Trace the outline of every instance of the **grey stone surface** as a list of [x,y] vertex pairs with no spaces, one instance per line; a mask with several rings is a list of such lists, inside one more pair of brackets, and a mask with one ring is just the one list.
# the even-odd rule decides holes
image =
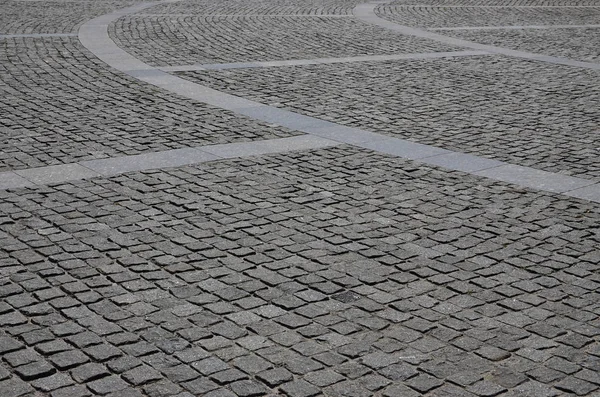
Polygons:
[[399,139],[389,138],[388,139],[384,139],[360,143],[359,146],[389,154],[415,160],[439,155],[452,153],[450,151],[443,149]]
[[[354,0],[340,4],[273,4],[265,6],[260,3],[251,4],[237,0],[233,2],[209,5],[215,8],[238,7],[238,15],[225,15],[221,12],[203,14],[200,10],[208,5],[204,3],[185,5],[195,10],[189,15],[142,17],[134,15],[119,20],[109,28],[118,45],[146,63],[156,66],[170,66],[186,64],[216,64],[245,62],[250,63],[259,62],[304,59],[444,51],[453,51],[458,48],[424,39],[405,36],[363,22],[355,18],[341,18],[337,17],[307,18],[302,15],[279,18],[269,17],[287,6],[300,9],[299,14],[307,14],[310,7],[326,6],[338,8],[352,6],[358,2]],[[198,46],[189,41],[178,39],[183,33],[204,44]],[[262,12],[263,16],[251,15]],[[227,40],[227,45],[223,46],[223,40]],[[242,9],[250,15],[243,15]]]
[[568,196],[573,197],[579,198],[596,202],[600,202],[600,184],[593,184],[563,193]]
[[[51,38],[16,38],[3,40],[0,58],[3,85],[0,89],[0,172],[83,161],[140,154],[188,147],[294,136],[300,133],[262,123],[158,89],[110,68],[87,51],[75,38],[69,37]],[[43,6],[43,2],[20,3],[25,7],[34,4],[51,9],[64,7],[61,2]]]
[[[484,44],[478,42],[447,36],[424,30],[411,26],[402,25],[383,18],[375,11],[380,3],[364,3],[356,6],[354,14],[363,21],[369,23],[394,31],[407,35],[421,38],[425,38],[449,45],[453,45],[515,57],[563,65],[572,66],[594,70],[600,70],[600,63],[580,61],[571,59],[552,56],[546,56],[520,50]],[[587,15],[594,15],[593,11]],[[385,10],[382,14],[386,14]]]
[[[0,16],[0,33],[32,36],[2,39],[1,64],[0,158],[4,167],[45,185],[0,189],[0,396],[107,397],[274,396],[550,396],[595,395],[599,390],[598,268],[597,129],[595,70],[479,54],[449,57],[442,52],[461,50],[358,23],[350,14],[359,1],[172,1],[141,4],[122,10],[129,2],[71,3],[44,1],[9,1]],[[564,8],[596,12],[587,0],[456,0],[447,8],[437,0],[422,0],[422,15],[463,15],[465,20],[499,22],[505,19],[585,21],[587,17]],[[321,64],[211,70],[174,76],[149,64],[256,62],[320,59]],[[45,35],[72,34],[84,20],[115,11],[81,26],[82,37],[99,58],[70,38]],[[387,11],[413,0],[396,0]],[[15,184],[15,172],[0,177]],[[239,109],[268,123],[235,113]],[[280,122],[303,131],[276,127]]]
[[0,189],[9,189],[14,188],[25,187],[33,184],[32,182],[13,172],[2,172],[0,175]]
[[59,183],[72,180],[85,179],[100,175],[99,173],[78,164],[66,164],[62,165],[50,166],[15,171],[16,174],[36,184],[42,184]]
[[216,160],[218,157],[210,155],[204,152],[191,148],[175,149],[167,151],[109,159],[87,161],[79,164],[103,175],[112,175],[126,172],[180,166],[207,161]]
[[598,87],[595,71],[559,66],[548,67],[544,64],[497,56],[443,59],[313,65],[290,68],[240,69],[226,71],[186,72],[179,75],[192,81],[255,101],[273,104],[281,108],[342,125],[331,129],[349,130],[353,128],[501,161],[596,180],[600,175],[597,159],[597,119],[600,115],[593,105]]
[[439,166],[452,170],[468,172],[474,172],[505,165],[505,163],[495,160],[475,156],[463,153],[458,153],[453,153],[436,155],[419,160],[426,164]]
[[26,379],[19,390],[51,390],[65,392],[167,394],[261,395],[283,391],[293,396],[350,392],[362,395],[413,395],[448,392],[481,395],[532,393],[540,395],[589,393],[597,390],[594,361],[598,354],[596,318],[598,234],[590,233],[600,218],[597,205],[551,193],[541,193],[461,172],[450,172],[353,146],[336,147],[234,159],[42,187],[0,192],[4,217],[0,222],[0,243],[3,248],[0,323],[8,336],[0,339],[8,375]]
[[373,55],[352,57],[334,58],[323,58],[260,62],[246,63],[242,62],[238,63],[212,64],[177,65],[160,67],[160,70],[170,72],[200,71],[207,70],[219,70],[243,68],[270,67],[277,67],[307,65],[356,62],[383,61],[406,59],[423,59],[442,58],[484,55],[488,53],[481,51],[452,51],[450,52],[440,52],[390,55]]
[[333,123],[306,116],[275,107],[260,105],[262,106],[256,106],[244,108],[237,108],[236,112],[250,117],[255,118],[271,123],[273,123],[302,131],[306,131],[313,128],[327,128],[333,126]]
[[581,188],[592,184],[592,181],[572,177],[564,175],[555,174],[516,165],[504,165],[496,167],[474,172],[475,175],[479,175],[506,182],[519,184],[519,185],[547,191],[557,192],[561,193]]

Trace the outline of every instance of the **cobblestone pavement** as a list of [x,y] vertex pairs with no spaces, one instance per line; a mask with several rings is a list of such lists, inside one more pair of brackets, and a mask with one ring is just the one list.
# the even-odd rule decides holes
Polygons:
[[[513,56],[483,53],[442,41],[388,29],[356,17],[360,0],[169,1],[119,14],[102,28],[108,39],[81,34],[90,20],[136,4],[132,1],[84,0],[0,0],[0,397],[168,396],[513,397],[600,396],[600,137],[600,90],[598,41],[600,0],[405,0],[376,4],[375,13],[383,20],[473,42],[521,51]],[[581,200],[554,186],[564,181],[587,189]],[[494,167],[512,173],[513,184],[494,180]],[[546,175],[554,188],[527,179],[528,175]],[[10,177],[25,181],[24,188],[10,189]],[[73,181],[62,174],[77,168]],[[563,65],[546,56],[565,57]]]

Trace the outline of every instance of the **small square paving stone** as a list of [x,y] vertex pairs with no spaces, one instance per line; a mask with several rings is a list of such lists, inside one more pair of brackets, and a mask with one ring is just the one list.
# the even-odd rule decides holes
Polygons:
[[58,373],[51,376],[36,380],[30,383],[31,385],[40,390],[47,392],[68,386],[72,385],[75,383],[72,378],[68,374],[62,373]]
[[55,366],[61,370],[64,370],[72,368],[89,361],[89,359],[86,355],[79,351],[66,351],[50,356],[49,359]]
[[95,360],[98,361],[104,361],[121,356],[123,352],[117,348],[111,345],[105,344],[100,344],[102,345],[97,345],[84,349],[84,352]]
[[51,364],[44,360],[27,364],[19,367],[15,369],[15,372],[24,380],[28,381],[49,376],[53,374],[56,370]]
[[122,390],[128,388],[128,384],[123,380],[117,376],[113,375],[108,377],[103,378],[87,383],[88,388],[97,394],[102,395]]
[[584,396],[599,388],[599,386],[591,383],[584,380],[569,376],[560,382],[555,385],[556,389],[576,394],[580,396]]
[[255,374],[266,370],[273,366],[271,363],[256,355],[247,355],[235,359],[232,363],[234,366],[247,373],[251,374]]
[[0,396],[5,397],[18,397],[33,392],[33,388],[28,384],[20,380],[16,379],[8,379],[0,382]]
[[183,387],[193,394],[197,396],[203,395],[209,391],[213,390],[218,388],[218,385],[210,380],[203,377],[198,378],[192,381],[181,384]]
[[192,363],[192,367],[204,375],[208,375],[228,369],[231,367],[226,363],[218,358],[214,357],[210,357],[203,360],[196,362]]
[[418,397],[422,395],[417,392],[402,384],[395,384],[388,387],[383,391],[382,395],[385,397]]
[[426,374],[422,374],[407,381],[406,384],[412,388],[422,393],[425,393],[442,385],[443,383],[442,381],[436,378]]
[[310,373],[304,376],[304,379],[318,387],[324,387],[329,386],[343,380],[345,378],[337,373],[331,370],[327,369],[319,371]]
[[161,372],[170,380],[177,383],[181,382],[188,381],[198,378],[201,374],[199,372],[195,371],[190,367],[182,364],[172,367],[161,369]]
[[142,385],[162,378],[162,375],[157,371],[147,366],[143,365],[130,370],[122,374],[123,379],[132,384],[136,386]]
[[210,376],[211,379],[222,385],[234,382],[248,378],[248,375],[241,371],[236,369],[229,369],[224,371],[218,372]]
[[105,397],[145,397],[139,390],[131,388],[126,389],[110,393]]
[[247,380],[242,380],[232,383],[230,386],[231,390],[237,395],[241,397],[250,397],[261,396],[269,391],[265,386],[255,381]]
[[299,380],[284,384],[280,388],[285,394],[291,397],[309,397],[314,396],[320,393],[320,389],[309,383],[303,380]]
[[225,389],[219,389],[210,392],[204,395],[206,396],[203,397],[237,397],[236,394],[229,390]]
[[467,387],[466,389],[471,392],[479,396],[486,397],[491,397],[496,396],[508,390],[497,384],[484,380]]
[[271,387],[275,387],[285,382],[287,382],[293,379],[293,374],[284,368],[279,367],[259,373],[257,376],[258,379],[264,382]]
[[66,387],[54,391],[49,395],[52,397],[87,397],[93,394],[85,386],[81,385],[75,385]]
[[10,337],[3,336],[1,337],[0,338],[0,354],[5,354],[10,352],[13,351],[21,349],[23,346],[23,344],[15,339]]

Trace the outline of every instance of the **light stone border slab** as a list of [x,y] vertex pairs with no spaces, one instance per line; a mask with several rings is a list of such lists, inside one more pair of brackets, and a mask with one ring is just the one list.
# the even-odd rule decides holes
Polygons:
[[105,176],[113,176],[129,172],[176,167],[232,158],[281,153],[303,150],[311,150],[337,146],[339,142],[311,135],[304,135],[292,137],[267,140],[191,147],[127,156],[93,160],[50,166],[25,169],[0,173],[0,190],[44,185],[67,182]]
[[59,183],[101,176],[99,173],[76,163],[72,163],[66,164],[20,170],[13,171],[18,175],[37,185],[42,185],[54,183]]
[[473,174],[489,178],[536,189],[558,193],[563,193],[582,188],[593,184],[592,181],[549,172],[511,164],[509,164],[474,172]]
[[[563,5],[559,6],[543,5],[479,5],[439,5],[417,4],[409,4],[403,5],[401,4],[397,4],[396,7],[413,8],[413,7],[426,8],[600,8],[600,5]],[[380,1],[379,4],[384,3],[390,3],[391,1],[386,0],[384,1]]]
[[321,18],[353,18],[353,14],[205,14],[183,13],[174,14],[154,13],[138,13],[130,16],[134,17],[167,17],[171,18],[188,17],[227,17],[236,18],[255,17],[276,18],[283,17],[287,18],[291,17],[306,18],[304,17]]
[[289,60],[273,61],[249,62],[210,64],[178,65],[159,67],[159,69],[165,72],[177,72],[234,69],[247,68],[261,68],[274,67],[297,66],[363,62],[377,62],[399,60],[408,60],[429,59],[473,56],[492,55],[484,51],[454,51],[449,52],[414,53],[410,54],[375,55],[331,58],[324,58]]
[[[58,175],[56,166],[17,171],[13,173],[37,184],[43,184],[74,177],[84,178],[140,169],[141,164],[149,168],[179,165],[183,162],[209,160],[213,158],[228,158],[246,155],[258,155],[293,150],[303,150],[333,146],[340,143],[348,143],[364,148],[415,160],[419,162],[467,172],[471,174],[551,192],[556,192],[600,203],[600,184],[593,181],[510,164],[387,136],[302,115],[283,109],[269,106],[212,89],[167,73],[143,62],[118,47],[108,34],[108,25],[121,17],[144,10],[155,5],[178,1],[174,0],[165,0],[148,3],[143,3],[92,19],[80,26],[79,39],[86,48],[110,66],[140,80],[185,97],[261,120],[282,125],[313,135],[247,143],[243,144],[238,143],[208,147],[192,148],[204,153],[205,157],[193,153],[186,149],[137,156],[133,159],[109,159],[63,165],[64,175]],[[397,25],[374,15],[375,2],[354,8],[357,13],[373,23],[389,26],[404,34],[449,39],[445,36]],[[181,160],[171,160],[171,155],[185,154]],[[14,178],[10,173],[4,178],[14,185]]]
[[560,57],[550,56],[488,45],[483,44],[439,34],[432,31],[401,25],[378,16],[375,12],[375,8],[390,1],[364,3],[357,5],[353,10],[354,15],[360,20],[406,35],[424,38],[451,45],[503,55],[531,60],[563,65],[590,69],[595,70],[600,70],[600,63],[580,61]]
[[25,187],[34,186],[34,183],[21,176],[17,174],[13,171],[6,172],[0,172],[0,189],[3,190],[8,189]]
[[76,37],[79,35],[75,33],[40,33],[38,34],[0,34],[0,39],[24,38],[43,38],[64,37]]
[[429,31],[477,31],[500,30],[516,30],[537,29],[541,30],[560,29],[586,29],[591,28],[593,29],[600,28],[600,25],[524,25],[522,26],[516,25],[512,26],[479,26],[471,27],[472,26],[457,27],[425,28]]

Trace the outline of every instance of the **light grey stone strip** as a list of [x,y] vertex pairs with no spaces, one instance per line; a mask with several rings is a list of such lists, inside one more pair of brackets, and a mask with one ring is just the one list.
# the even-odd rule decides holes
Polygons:
[[43,185],[87,179],[95,177],[116,175],[128,172],[184,166],[222,159],[279,153],[302,150],[318,149],[340,145],[339,142],[311,135],[300,136],[270,140],[191,147],[129,156],[92,160],[88,161],[20,170],[0,173],[0,190]]
[[[559,5],[555,6],[547,5],[441,5],[419,4],[397,4],[393,6],[407,8],[559,8],[557,9],[566,8],[600,8],[600,5]],[[379,4],[385,3],[389,3],[392,1],[380,1]]]
[[46,34],[0,34],[0,39],[24,38],[42,38],[63,37],[75,37],[79,36],[77,34],[67,33],[50,33]]
[[600,70],[600,64],[596,63],[580,61],[565,58],[543,55],[488,45],[478,43],[453,37],[446,36],[429,31],[415,28],[398,24],[380,17],[375,12],[375,8],[383,3],[363,3],[355,7],[353,11],[355,16],[363,21],[395,31],[405,35],[420,37],[452,45],[504,55],[532,60],[596,70]]
[[[318,119],[224,93],[178,77],[148,65],[122,50],[108,37],[108,25],[117,18],[165,2],[160,1],[153,3],[144,3],[93,19],[81,26],[79,33],[80,40],[85,47],[109,65],[138,79],[185,97],[222,108],[260,120],[294,129],[313,135],[241,144],[217,145],[211,147],[195,148],[206,155],[227,158],[243,155],[257,155],[271,153],[277,147],[283,150],[307,149],[345,143],[417,161],[426,164],[444,167],[514,184],[557,193],[568,193],[572,196],[599,202],[594,186],[600,186],[593,181],[514,165],[400,139],[387,137],[379,134]],[[126,171],[135,169],[135,162],[130,159],[107,159],[80,164],[91,172],[110,175],[120,169]],[[137,160],[147,163],[147,167],[159,167],[176,165],[183,161],[200,161],[197,155],[185,150],[180,152],[182,159],[174,162],[166,154],[156,155],[156,163],[143,155]],[[368,20],[379,24],[380,20],[373,12],[374,6],[370,4],[357,14],[369,16]],[[433,33],[415,30],[417,35],[426,34],[442,37]],[[400,27],[400,31],[404,31],[406,27]],[[399,26],[390,22],[395,28]]]
[[354,18],[354,15],[350,14],[205,14],[183,13],[178,14],[174,13],[173,14],[149,13],[138,13],[131,16],[136,17],[166,17],[170,18],[187,17],[226,17],[237,18],[254,17],[277,18],[283,17],[316,18]]
[[0,190],[10,189],[15,188],[26,187],[34,185],[32,182],[19,175],[12,171],[6,172],[0,172]]
[[571,197],[582,199],[595,202],[600,202],[600,184],[595,184],[566,192],[564,194]]
[[13,171],[18,175],[24,178],[35,185],[44,185],[52,183],[60,183],[68,181],[77,180],[100,176],[100,174],[77,163],[73,163],[69,164],[65,164]]
[[209,70],[220,70],[246,68],[258,68],[325,64],[379,61],[407,60],[445,58],[457,57],[474,56],[489,55],[489,53],[482,51],[454,51],[452,52],[414,53],[404,54],[382,55],[357,56],[353,57],[331,58],[302,59],[296,60],[270,61],[211,64],[182,65],[159,67],[159,69],[166,72],[200,71]]
[[594,28],[600,28],[600,25],[525,25],[521,26],[488,26],[466,27],[453,27],[431,28],[427,28],[428,31],[461,31],[465,30],[470,31],[476,31],[499,30],[514,30],[537,29],[571,29]]
[[563,193],[579,189],[593,184],[593,181],[568,176],[525,167],[511,164],[507,164],[501,166],[473,172],[473,174],[501,181],[515,184],[536,189],[558,193]]

